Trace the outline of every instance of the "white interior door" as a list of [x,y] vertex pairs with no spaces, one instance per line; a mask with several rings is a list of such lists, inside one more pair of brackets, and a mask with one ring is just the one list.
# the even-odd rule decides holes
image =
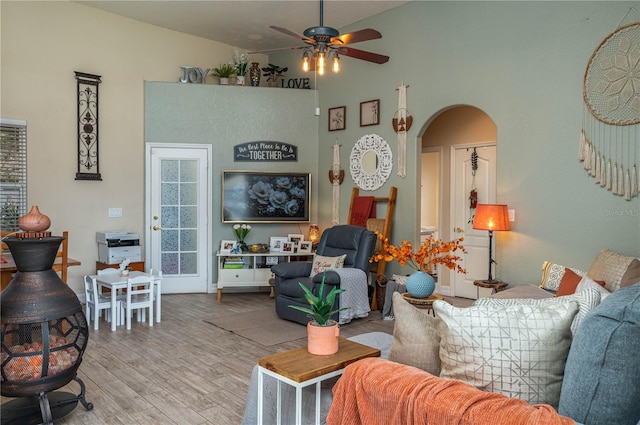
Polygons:
[[163,271],[162,293],[188,293],[208,291],[212,267],[210,259],[211,235],[210,223],[211,211],[211,171],[208,166],[211,156],[211,145],[183,145],[147,144],[146,209],[146,257],[147,267]]
[[[463,244],[467,251],[464,255],[463,266],[467,271],[467,275],[451,272],[450,280],[454,296],[474,299],[478,299],[478,288],[472,284],[475,280],[488,278],[489,254],[489,240],[487,231],[474,230],[469,198],[471,190],[475,187],[478,194],[478,203],[495,203],[496,197],[496,148],[495,143],[460,147],[459,145],[452,147],[452,206],[451,210],[452,218],[451,222],[455,230],[456,237],[464,236]],[[471,156],[474,146],[478,155],[477,169],[473,177]]]

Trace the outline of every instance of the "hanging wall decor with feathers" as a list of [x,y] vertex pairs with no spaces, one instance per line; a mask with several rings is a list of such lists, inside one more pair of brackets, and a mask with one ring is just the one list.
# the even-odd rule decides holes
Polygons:
[[593,178],[596,184],[614,194],[630,200],[638,195],[639,178],[637,165],[640,160],[640,72],[640,21],[619,27],[605,38],[595,50],[587,64],[584,77],[583,94],[585,109],[583,116],[583,127],[580,133],[580,142],[578,158],[583,164],[587,175]]

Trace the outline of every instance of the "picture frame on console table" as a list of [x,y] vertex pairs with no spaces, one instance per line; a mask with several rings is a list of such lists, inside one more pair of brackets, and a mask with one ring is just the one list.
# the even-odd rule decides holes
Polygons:
[[310,223],[311,181],[311,174],[298,172],[237,171],[222,171],[222,223],[274,223],[278,222],[295,223]]
[[291,253],[291,254],[295,253],[295,243],[294,243],[290,241],[287,241],[282,244],[282,251],[280,252],[287,253]]
[[284,243],[288,242],[288,238],[286,237],[271,237],[270,240],[270,251],[273,252],[282,252],[282,248]]
[[299,243],[304,240],[304,235],[300,234],[288,234],[288,241],[294,243],[294,247],[299,247]]
[[298,249],[297,253],[302,254],[311,254],[312,252],[312,245],[313,245],[311,241],[300,241],[298,245]]
[[220,253],[223,254],[230,254],[236,244],[236,240],[222,240],[221,242],[220,249]]

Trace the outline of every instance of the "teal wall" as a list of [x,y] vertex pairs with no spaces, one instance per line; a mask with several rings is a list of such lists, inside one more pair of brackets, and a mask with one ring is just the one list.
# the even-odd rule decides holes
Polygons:
[[[221,211],[222,170],[254,170],[311,172],[311,221],[317,220],[318,191],[317,186],[317,118],[314,114],[314,101],[315,93],[311,90],[280,90],[272,88],[145,82],[145,142],[170,143],[210,144],[214,146],[212,167],[213,181],[213,199],[212,223],[214,255],[222,239],[235,239],[231,224],[222,224]],[[289,143],[298,146],[298,162],[233,162],[233,146],[242,143],[267,140]],[[253,225],[246,243],[269,243],[269,236],[285,236],[291,233],[307,235],[309,224],[258,224]]]
[[[587,62],[600,42],[616,28],[630,8],[640,9],[640,2],[445,2],[415,1],[343,29],[342,33],[369,27],[379,30],[384,38],[353,45],[357,48],[390,55],[388,64],[377,65],[343,57],[341,74],[312,78],[312,87],[318,88],[320,112],[318,159],[321,175],[331,167],[332,159],[331,144],[342,143],[341,158],[348,174],[342,187],[341,219],[346,220],[352,183],[348,171],[348,159],[352,146],[363,135],[376,132],[387,140],[397,156],[397,142],[390,122],[397,107],[397,86],[404,82],[410,86],[407,92],[408,108],[414,119],[408,138],[408,172],[406,178],[396,176],[397,160],[391,178],[375,195],[384,196],[391,184],[399,188],[398,205],[392,238],[395,243],[403,239],[417,240],[419,195],[418,181],[420,138],[431,120],[441,111],[455,105],[472,105],[486,112],[497,126],[498,167],[497,201],[517,210],[511,232],[500,232],[497,236],[497,276],[512,283],[538,283],[542,261],[548,260],[586,270],[600,249],[606,247],[628,255],[640,256],[640,199],[627,201],[600,188],[587,176],[577,158],[579,134],[583,121],[582,80]],[[359,103],[372,99],[381,99],[381,122],[379,126],[359,127]],[[331,219],[331,186],[321,178],[319,216],[320,226],[327,226]],[[346,130],[328,132],[326,123],[328,107],[347,106]],[[289,67],[288,78],[303,76],[298,69],[300,54],[296,51],[271,55],[270,62]],[[638,20],[637,14],[631,10],[623,24]]]

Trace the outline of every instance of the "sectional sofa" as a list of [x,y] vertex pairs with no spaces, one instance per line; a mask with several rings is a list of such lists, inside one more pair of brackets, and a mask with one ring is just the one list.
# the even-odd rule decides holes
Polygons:
[[[411,306],[397,293],[393,300],[395,319],[394,335],[368,334],[358,336],[358,342],[382,348],[383,358],[362,360],[347,367],[335,386],[324,388],[323,405],[327,424],[537,424],[640,425],[640,265],[640,260],[603,249],[586,272],[545,261],[540,286],[524,285],[476,301],[472,307],[456,308],[444,302],[434,302],[436,318]],[[250,388],[243,424],[255,423],[255,395]],[[554,292],[567,294],[555,297]],[[312,420],[312,408],[307,417]]]

